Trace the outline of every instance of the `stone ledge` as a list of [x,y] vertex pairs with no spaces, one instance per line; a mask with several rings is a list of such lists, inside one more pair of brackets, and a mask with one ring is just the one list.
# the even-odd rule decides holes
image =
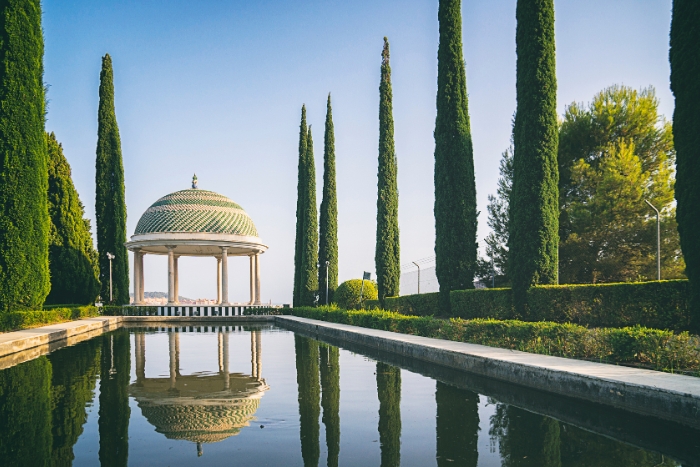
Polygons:
[[392,353],[434,364],[552,393],[614,407],[640,414],[700,428],[700,378],[606,364],[529,353],[465,343],[422,337],[288,316],[276,316],[276,322],[291,330],[300,330],[310,334],[348,341],[368,348]]

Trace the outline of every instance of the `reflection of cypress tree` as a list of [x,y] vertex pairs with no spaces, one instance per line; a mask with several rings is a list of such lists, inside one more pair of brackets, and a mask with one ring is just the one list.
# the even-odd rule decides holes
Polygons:
[[51,364],[45,356],[5,370],[0,371],[0,458],[3,466],[48,466],[50,461],[51,445],[51,421],[50,400]]
[[326,440],[328,452],[327,467],[337,467],[339,462],[340,440],[340,420],[339,413],[340,389],[339,348],[332,346],[324,345],[320,347],[320,372],[322,389],[321,404],[323,411],[322,420],[326,429]]
[[377,362],[376,374],[377,378],[377,387],[379,402],[379,420],[378,427],[380,439],[381,467],[394,467],[400,465],[400,447],[401,425],[400,403],[401,395],[401,384],[400,369],[381,362]]
[[304,466],[318,466],[320,456],[319,435],[320,430],[319,421],[320,411],[319,400],[320,396],[319,375],[319,346],[317,341],[307,338],[295,335],[295,344],[299,410],[300,416],[300,434],[302,455]]
[[560,427],[558,421],[511,406],[499,405],[492,419],[492,434],[499,436],[500,452],[503,460],[502,467],[561,467],[560,442]]
[[87,420],[86,406],[92,399],[96,381],[96,376],[99,362],[98,357],[99,339],[92,339],[80,345],[65,348],[48,356],[53,368],[51,393],[52,401],[52,428],[53,440],[51,460],[51,466],[71,466],[74,458],[73,448],[83,430],[83,426]]
[[126,466],[128,457],[128,429],[130,413],[128,394],[128,387],[130,379],[130,341],[128,331],[124,329],[120,329],[102,337],[102,346],[100,376],[100,401],[98,425],[100,440],[99,459],[102,466]]
[[477,394],[453,387],[437,381],[436,390],[437,416],[437,466],[468,467],[476,466],[478,458],[478,435],[479,427],[478,404],[479,399]]

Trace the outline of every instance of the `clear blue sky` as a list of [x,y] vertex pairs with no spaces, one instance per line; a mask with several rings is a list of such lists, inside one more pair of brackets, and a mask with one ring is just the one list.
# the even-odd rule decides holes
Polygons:
[[[193,172],[198,174],[200,188],[221,192],[245,207],[270,249],[262,258],[263,301],[290,302],[292,290],[298,132],[300,107],[305,102],[314,135],[319,198],[322,185],[323,130],[326,95],[332,92],[338,179],[340,280],[359,277],[363,270],[374,270],[379,74],[383,35],[390,39],[396,144],[399,167],[401,263],[434,255],[433,158],[438,35],[437,0],[270,1],[44,0],[45,80],[50,87],[47,129],[55,132],[73,169],[73,178],[94,228],[94,173],[100,57],[109,52],[114,64],[117,114],[124,158],[129,237],[143,211],[160,196],[189,186]],[[671,0],[555,0],[559,114],[573,101],[587,102],[602,88],[617,83],[639,88],[654,85],[661,103],[661,112],[670,119],[674,104],[669,88],[668,42]],[[463,2],[463,34],[480,216],[479,239],[489,233],[486,224],[487,194],[495,192],[500,154],[508,146],[515,103],[515,0],[476,0]],[[215,296],[215,259],[182,259],[180,269],[180,294],[191,298]],[[165,258],[146,256],[146,291],[167,290]],[[232,300],[248,300],[247,257],[232,260]]]

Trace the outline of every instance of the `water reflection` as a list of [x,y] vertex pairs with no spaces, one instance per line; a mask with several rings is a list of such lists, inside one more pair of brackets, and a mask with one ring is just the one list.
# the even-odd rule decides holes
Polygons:
[[437,436],[436,451],[437,465],[441,467],[445,466],[462,467],[476,467],[478,459],[478,445],[479,417],[478,412],[479,396],[472,392],[456,388],[438,381],[436,385],[436,432]]
[[229,332],[218,332],[218,373],[180,374],[180,333],[173,329],[168,334],[169,364],[169,377],[155,377],[149,378],[145,377],[146,346],[145,333],[135,333],[136,380],[129,388],[130,395],[134,397],[145,419],[168,439],[196,442],[198,456],[203,454],[203,443],[215,443],[238,434],[242,428],[248,426],[259,406],[261,397],[269,388],[262,376],[262,340],[260,331],[251,331],[251,375],[229,372]]
[[295,347],[298,393],[298,400],[299,410],[301,450],[304,466],[318,466],[320,454],[319,436],[320,432],[319,419],[320,413],[319,356],[319,345],[318,341],[308,338],[295,335]]
[[321,405],[323,410],[322,421],[325,427],[327,450],[327,467],[336,467],[339,465],[340,443],[340,377],[339,348],[323,344],[319,347],[320,358],[321,396]]
[[130,414],[129,399],[129,387],[131,362],[129,333],[127,329],[121,329],[99,338],[102,342],[102,351],[100,360],[99,413],[98,425],[99,431],[99,459],[102,467],[126,467],[128,458],[128,431]]
[[400,410],[401,392],[401,376],[399,368],[381,362],[377,362],[376,370],[377,390],[379,401],[379,419],[378,426],[381,454],[381,467],[398,467],[400,463],[401,414]]

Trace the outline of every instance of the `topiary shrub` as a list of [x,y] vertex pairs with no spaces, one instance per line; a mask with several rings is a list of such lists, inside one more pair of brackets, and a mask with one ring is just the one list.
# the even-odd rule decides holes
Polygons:
[[378,300],[378,295],[377,286],[375,282],[366,280],[364,282],[364,289],[362,289],[362,279],[352,279],[342,283],[337,289],[334,295],[334,301],[341,309],[360,309],[368,300]]

